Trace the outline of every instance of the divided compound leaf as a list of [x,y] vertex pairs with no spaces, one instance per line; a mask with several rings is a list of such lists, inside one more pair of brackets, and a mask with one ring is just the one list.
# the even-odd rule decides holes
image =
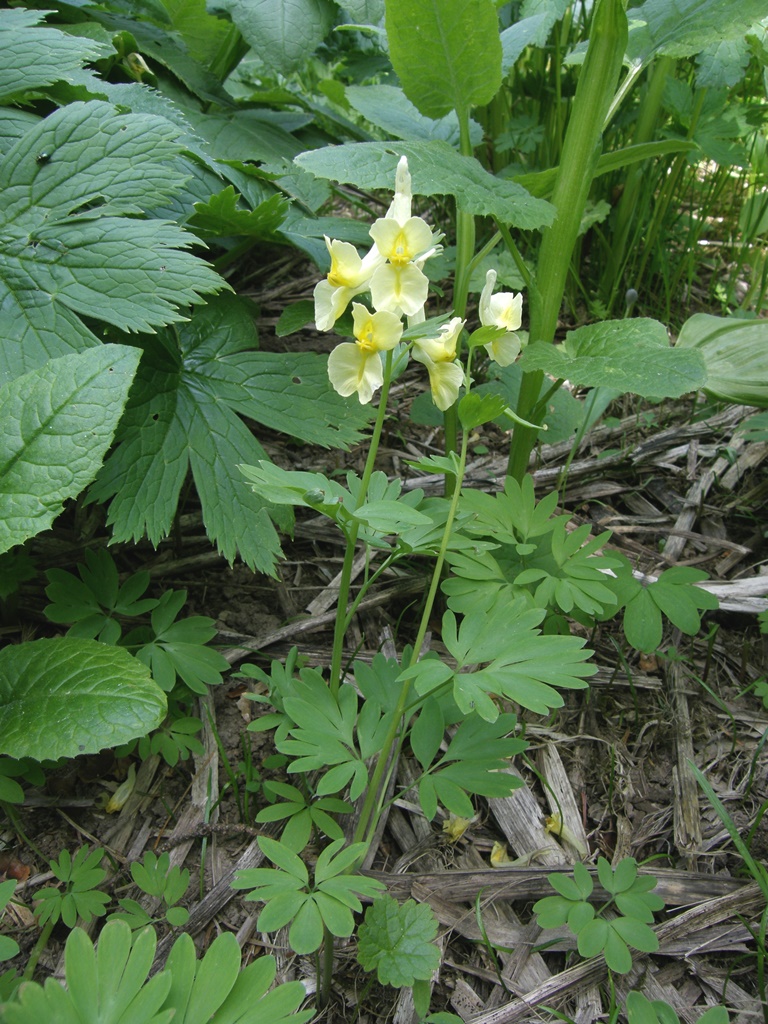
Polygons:
[[290,529],[293,515],[253,489],[237,467],[267,461],[267,455],[241,416],[313,443],[343,448],[357,439],[370,414],[364,407],[345,402],[330,388],[324,357],[313,353],[281,354],[257,352],[258,340],[249,309],[233,296],[222,296],[199,308],[189,322],[142,339],[145,351],[116,439],[118,443],[89,492],[90,500],[110,501],[108,519],[116,540],[137,540],[146,534],[154,545],[170,532],[184,481],[190,468],[201,501],[205,530],[229,561],[238,553],[249,566],[271,574],[281,550],[273,522],[283,529]]

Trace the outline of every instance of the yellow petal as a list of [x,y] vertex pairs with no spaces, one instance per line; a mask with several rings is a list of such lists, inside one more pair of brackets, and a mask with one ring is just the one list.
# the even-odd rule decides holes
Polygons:
[[513,863],[508,854],[506,845],[499,842],[495,842],[490,855],[490,862],[492,867],[497,868],[506,866]]
[[495,270],[489,269],[486,275],[486,282],[479,301],[479,314],[481,322],[484,326],[495,326],[509,332],[513,332],[521,326],[522,318],[522,294],[504,293],[492,295],[497,275]]
[[458,841],[464,834],[471,823],[471,820],[451,813],[448,819],[443,822],[443,831],[446,835],[449,842],[454,843]]
[[354,334],[362,351],[368,354],[375,352],[393,349],[399,342],[403,332],[403,327],[400,317],[387,311],[380,311],[372,314],[365,306],[359,303],[353,303],[353,310]]
[[464,372],[459,362],[441,361],[435,362],[423,351],[414,346],[412,352],[414,359],[425,365],[428,371],[432,396],[434,403],[440,411],[445,411],[455,403],[458,397],[458,391],[464,381]]
[[129,768],[127,776],[125,780],[112,795],[105,807],[106,812],[110,814],[119,812],[127,801],[135,788],[136,778],[136,767],[132,763]]
[[374,222],[370,230],[370,234],[380,254],[396,266],[402,267],[414,260],[432,246],[433,240],[431,230],[424,220],[418,217],[411,217],[402,224],[395,219],[381,218]]
[[362,405],[370,402],[374,392],[383,385],[383,372],[380,358],[377,353],[367,354],[355,343],[341,343],[331,352],[328,362],[328,376],[333,387],[340,395],[347,397],[356,392]]
[[484,346],[484,347],[490,359],[496,362],[502,367],[507,366],[514,362],[521,350],[521,343],[519,337],[515,334],[508,331]]
[[413,264],[407,264],[402,268],[389,264],[384,264],[375,271],[370,282],[371,301],[376,310],[412,316],[422,309],[427,299],[428,287],[428,278]]

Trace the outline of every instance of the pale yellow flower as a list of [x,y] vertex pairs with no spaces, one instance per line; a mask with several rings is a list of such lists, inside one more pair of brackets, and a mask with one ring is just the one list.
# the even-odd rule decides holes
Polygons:
[[411,217],[402,223],[393,218],[384,217],[375,221],[369,232],[381,256],[397,267],[403,267],[413,261],[433,247],[433,237],[431,229],[421,217]]
[[428,278],[413,262],[401,266],[385,263],[376,269],[370,281],[371,302],[377,310],[390,312],[400,315],[414,316],[422,309],[427,299],[428,287]]
[[[459,317],[453,317],[450,322],[441,326],[439,336],[432,338],[419,338],[414,341],[414,349],[419,349],[430,359],[435,362],[444,361],[451,361],[455,359],[458,339],[465,321]],[[414,350],[414,358],[419,358]]]
[[355,343],[341,343],[330,354],[328,364],[328,375],[334,389],[345,398],[357,392],[361,404],[367,404],[383,382],[383,369],[379,352],[394,349],[399,342],[404,328],[399,317],[387,311],[372,313],[361,303],[353,303],[353,316]]
[[376,268],[383,263],[383,258],[375,246],[362,259],[356,248],[350,243],[324,238],[331,260],[331,267],[326,279],[319,281],[314,290],[315,310],[315,321],[318,329],[324,331],[330,330],[345,310],[353,297],[368,289],[371,277]]
[[505,332],[484,346],[490,358],[503,366],[509,365],[515,360],[521,349],[520,339],[514,332],[520,327],[522,320],[522,294],[500,293],[493,295],[497,274],[495,270],[491,269],[487,271],[486,280],[479,302],[479,314],[482,325],[488,327],[495,327]]
[[442,326],[438,337],[430,338],[421,338],[414,341],[412,352],[413,358],[425,365],[428,371],[433,401],[441,411],[445,411],[455,403],[458,397],[459,389],[464,382],[464,372],[459,362],[455,360],[457,343],[464,321],[459,317],[454,317],[449,323]]

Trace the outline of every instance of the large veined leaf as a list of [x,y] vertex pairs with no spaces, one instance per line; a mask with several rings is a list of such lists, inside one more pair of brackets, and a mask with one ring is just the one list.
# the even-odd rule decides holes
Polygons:
[[79,494],[95,477],[121,416],[140,356],[136,349],[119,345],[105,345],[86,353],[65,355],[0,387],[0,553],[49,527],[61,510],[64,501]]
[[501,49],[496,8],[492,0],[424,0],[414,7],[412,0],[386,0],[386,27],[391,61],[407,96],[426,117],[441,118],[453,110],[468,113],[471,107],[489,103],[501,87]]
[[94,753],[144,735],[159,725],[166,713],[166,698],[146,667],[124,649],[81,638],[61,637],[30,641],[0,649],[0,752],[15,758],[30,757],[40,760]]
[[90,498],[110,502],[109,519],[116,540],[138,539],[145,534],[155,544],[170,531],[181,487],[191,466],[208,534],[229,561],[238,553],[246,563],[264,572],[272,572],[280,547],[270,516],[285,529],[291,524],[290,512],[270,506],[254,493],[236,467],[267,459],[266,453],[242,421],[241,416],[312,443],[342,448],[356,440],[369,415],[363,406],[345,402],[331,390],[327,375],[327,359],[312,353],[289,354],[256,352],[257,338],[247,307],[232,296],[222,296],[196,311],[191,321],[146,338],[145,351],[116,439],[119,443],[91,489]]
[[102,54],[102,47],[93,41],[61,32],[53,27],[43,26],[31,31],[44,17],[42,12],[17,9],[0,11],[0,101],[8,103],[28,92],[61,80],[72,81],[71,73],[79,70],[84,62],[94,59]]
[[325,0],[219,0],[218,6],[226,10],[256,55],[269,70],[285,74],[298,68],[307,60],[331,29],[336,11],[335,5]]
[[143,331],[184,318],[178,307],[200,300],[200,295],[226,287],[212,269],[186,250],[196,240],[173,223],[140,217],[143,210],[153,207],[179,189],[178,170],[173,159],[179,153],[179,129],[163,118],[142,114],[122,114],[109,104],[95,101],[62,107],[27,131],[11,148],[0,163],[0,319],[0,381],[11,379],[54,357],[87,348],[98,343],[79,318],[85,316],[110,323],[124,330]]
[[534,198],[519,184],[492,176],[473,158],[461,155],[445,142],[435,142],[355,143],[328,147],[300,154],[294,161],[317,176],[355,185],[365,189],[393,189],[396,166],[401,156],[407,156],[414,194],[429,196],[449,194],[455,196],[462,210],[481,216],[495,216],[509,225],[524,229],[536,229],[551,223],[554,217],[554,208],[544,200]]
[[637,24],[630,33],[628,52],[631,57],[647,62],[657,53],[677,58],[691,56],[710,46],[730,38],[743,37],[753,24],[766,16],[765,0],[646,0],[641,6],[631,10],[632,20]]
[[694,351],[702,356],[708,377],[703,389],[720,400],[768,408],[768,323],[764,320],[743,320],[731,318],[722,318],[707,314],[695,314],[684,323],[677,340],[676,351]]
[[604,322],[579,328],[567,333],[565,343],[556,346],[540,343],[528,346],[520,360],[524,370],[543,370],[557,378],[569,379],[574,384],[592,387],[605,387],[646,397],[677,397],[703,387],[707,377],[704,361],[699,352],[670,347],[665,327],[657,321],[645,318],[637,318]]

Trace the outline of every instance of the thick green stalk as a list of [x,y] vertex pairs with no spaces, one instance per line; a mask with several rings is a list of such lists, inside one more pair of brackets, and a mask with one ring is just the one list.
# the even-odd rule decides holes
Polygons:
[[[531,342],[553,342],[571,258],[599,156],[605,118],[616,88],[627,40],[627,20],[622,0],[598,0],[593,18],[588,49],[577,87],[551,201],[556,211],[554,223],[544,230],[539,255],[536,284],[530,295],[531,311]],[[524,476],[537,434],[532,428],[518,426],[514,430],[508,473],[519,480]],[[537,404],[542,381],[542,373],[524,373],[516,412],[522,419],[540,422],[542,417],[532,415]]]
[[[453,310],[454,316],[465,317],[467,307],[470,273],[470,265],[474,255],[475,239],[475,216],[462,210],[457,199],[456,224],[456,256]],[[444,419],[445,447],[446,453],[457,451],[458,419],[455,406],[445,412]],[[469,114],[467,110],[457,110],[460,132],[460,153],[468,157],[473,155],[469,126]],[[446,490],[449,491],[451,481],[446,476]],[[456,356],[461,356],[458,346]]]
[[[359,531],[359,523],[353,522],[349,529],[339,588],[329,683],[330,692],[337,697],[341,681],[343,646],[347,625],[347,612],[356,544]],[[392,350],[386,353],[382,387],[377,415],[371,438],[359,494],[358,507],[365,502],[369,484],[373,472],[385,418],[388,395],[391,380],[392,360]]]
[[[607,262],[601,289],[605,300],[611,304],[614,300],[625,255],[630,231],[637,212],[638,198],[648,171],[644,164],[636,164],[628,171],[623,192],[617,208],[612,235],[610,258]],[[661,57],[656,63],[649,80],[647,92],[641,106],[631,144],[643,144],[651,141],[655,134],[661,108],[664,86],[676,63],[675,58]]]
[[[360,842],[365,835],[368,840],[375,829],[378,815],[374,816],[374,810],[380,797],[380,791],[391,753],[402,729],[402,719],[408,700],[410,689],[410,679],[402,683],[401,690],[390,727],[385,739],[374,770],[354,836],[353,842]],[[462,432],[462,440],[459,458],[459,470],[439,551],[436,560],[416,639],[413,645],[411,658],[408,664],[403,665],[404,670],[408,668],[417,660],[425,638],[440,582],[447,549],[456,514],[465,467],[468,444],[468,431]]]
[[250,48],[243,38],[237,26],[231,23],[225,36],[209,66],[209,71],[223,83],[239,63]]

